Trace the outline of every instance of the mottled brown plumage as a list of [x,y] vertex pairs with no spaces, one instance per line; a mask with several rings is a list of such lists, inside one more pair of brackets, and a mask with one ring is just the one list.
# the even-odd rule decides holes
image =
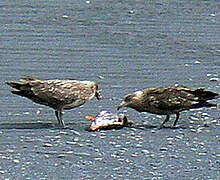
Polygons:
[[195,108],[208,107],[217,106],[217,104],[207,101],[212,99],[219,98],[219,93],[213,92],[202,88],[196,89],[186,88],[188,87],[178,85],[171,87],[167,87],[149,88],[142,91],[138,91],[127,95],[122,103],[118,106],[118,110],[123,107],[129,107],[134,109],[140,112],[147,112],[160,115],[166,115],[166,119],[164,121],[161,125],[161,128],[169,119],[171,114],[176,114],[176,119],[174,122],[173,126],[175,126],[178,120],[181,111],[187,110]]
[[50,107],[54,109],[58,122],[58,126],[64,127],[64,123],[62,119],[62,111],[67,109],[71,109],[79,106],[83,104],[87,101],[93,99],[95,96],[98,100],[100,98],[100,94],[98,90],[98,86],[95,82],[89,81],[67,80],[41,80],[30,77],[23,77],[20,81],[16,82],[5,82],[10,86],[16,89],[11,92],[20,96],[23,96],[30,99],[36,103],[42,104]]

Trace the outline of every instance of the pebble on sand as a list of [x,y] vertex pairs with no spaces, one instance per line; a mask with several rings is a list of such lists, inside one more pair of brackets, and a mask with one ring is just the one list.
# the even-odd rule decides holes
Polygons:
[[148,150],[144,149],[140,151],[145,154],[149,154],[150,152]]
[[216,15],[212,13],[213,14],[210,14],[211,17],[215,17]]
[[43,147],[52,147],[53,145],[49,143],[45,143],[44,145],[43,143]]
[[202,62],[198,61],[193,62],[196,64],[200,64]]
[[17,163],[21,162],[19,160],[15,159],[14,158],[13,162]]
[[218,78],[210,78],[209,81],[220,81],[220,79]]
[[63,15],[62,18],[66,18],[66,19],[70,16],[64,15]]

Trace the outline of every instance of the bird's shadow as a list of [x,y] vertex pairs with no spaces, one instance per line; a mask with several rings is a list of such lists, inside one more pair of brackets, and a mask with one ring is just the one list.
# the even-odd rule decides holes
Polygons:
[[159,130],[166,129],[189,129],[187,127],[179,126],[174,126],[176,127],[171,126],[167,126],[161,127],[156,125],[146,124],[136,124],[138,125],[134,125],[129,128],[142,129],[142,130],[145,129],[155,129]]
[[36,123],[24,122],[26,123],[1,123],[0,125],[0,129],[74,129],[71,127],[73,127],[77,124],[73,123],[71,123],[65,124],[67,125],[63,128],[64,127],[59,127],[57,124],[53,123],[42,122]]
[[158,128],[158,126],[154,125],[146,124],[148,125],[144,124],[139,124],[135,125],[135,123],[132,127],[131,125],[131,128],[140,129],[151,129]]

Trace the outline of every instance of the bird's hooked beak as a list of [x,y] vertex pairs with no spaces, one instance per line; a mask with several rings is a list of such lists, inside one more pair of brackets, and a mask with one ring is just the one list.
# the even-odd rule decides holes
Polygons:
[[95,96],[99,101],[102,97],[99,91],[96,91]]
[[126,107],[127,105],[128,104],[124,101],[120,102],[122,103],[117,107],[117,110],[121,109],[122,107]]

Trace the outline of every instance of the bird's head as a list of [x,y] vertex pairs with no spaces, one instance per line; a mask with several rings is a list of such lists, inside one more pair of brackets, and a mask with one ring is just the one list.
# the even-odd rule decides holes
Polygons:
[[135,92],[136,93],[126,95],[124,99],[118,107],[117,110],[121,109],[123,107],[130,107],[136,109],[137,105],[138,107],[141,101],[141,98],[143,93],[142,91],[139,91]]
[[89,82],[88,86],[91,88],[94,93],[96,98],[97,98],[99,101],[102,97],[99,90],[98,89],[98,84],[97,83],[92,81],[93,82]]

